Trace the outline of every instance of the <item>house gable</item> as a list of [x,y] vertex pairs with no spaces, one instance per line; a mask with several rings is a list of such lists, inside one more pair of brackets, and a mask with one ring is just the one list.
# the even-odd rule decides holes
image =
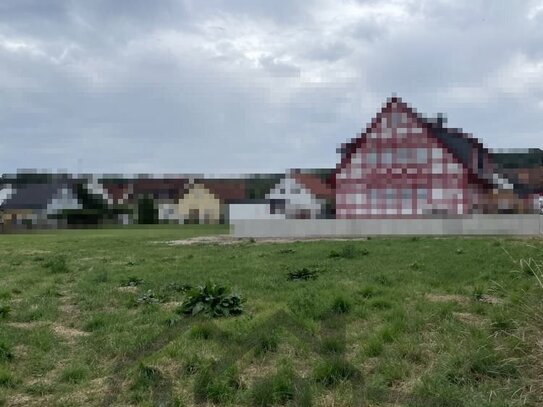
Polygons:
[[178,211],[181,218],[185,220],[198,220],[201,222],[217,222],[220,220],[221,210],[221,203],[219,199],[205,187],[201,184],[197,183],[191,183],[183,197],[179,200],[178,207]]
[[469,199],[468,180],[469,168],[432,132],[432,126],[398,98],[393,98],[372,121],[364,134],[353,140],[342,148],[342,158],[337,167],[335,178],[336,192],[336,213],[338,218],[350,218],[376,216],[412,216],[435,213],[461,214],[466,213]]
[[324,200],[317,197],[302,182],[298,182],[294,177],[289,175],[279,181],[279,182],[265,198],[278,202],[284,202],[284,212],[287,217],[294,218],[316,218],[322,214]]
[[83,205],[78,199],[76,195],[71,188],[66,187],[62,187],[53,195],[51,201],[47,204],[46,213],[49,215],[58,214],[64,210],[70,210],[83,209]]

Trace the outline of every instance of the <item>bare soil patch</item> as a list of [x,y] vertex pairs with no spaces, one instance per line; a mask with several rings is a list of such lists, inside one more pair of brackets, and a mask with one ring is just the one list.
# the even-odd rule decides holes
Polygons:
[[22,394],[17,394],[10,397],[7,401],[7,406],[14,407],[18,406],[25,407],[33,406],[40,407],[48,404],[48,400],[50,400],[51,396],[34,397]]
[[57,324],[56,323],[51,326],[52,331],[57,335],[69,341],[74,341],[79,338],[84,336],[88,336],[90,334],[87,332],[81,331],[77,329],[67,327],[63,325]]
[[455,302],[461,304],[465,304],[469,302],[470,301],[469,297],[464,296],[460,295],[442,294],[426,294],[425,297],[428,300],[432,302]]
[[181,245],[183,246],[190,245],[213,244],[218,245],[231,245],[247,243],[259,244],[276,243],[289,243],[301,241],[324,241],[322,240],[331,241],[364,241],[368,238],[331,238],[327,237],[323,238],[312,238],[314,237],[302,238],[298,237],[294,238],[256,238],[252,239],[242,238],[237,238],[226,235],[218,235],[214,236],[204,236],[178,240],[174,240],[163,242],[153,242],[156,243],[164,243],[168,245]]
[[496,305],[497,304],[501,304],[503,301],[499,298],[494,296],[488,295],[483,295],[477,300],[480,302]]
[[46,325],[47,323],[44,321],[35,321],[31,322],[10,322],[6,325],[16,328],[20,329],[29,330]]
[[485,319],[480,316],[471,313],[463,312],[453,312],[453,314],[456,318],[462,322],[466,323],[466,324],[478,326],[482,325],[485,323]]
[[122,287],[118,287],[118,290],[122,292],[136,293],[138,291],[138,287],[136,286],[124,286]]
[[167,302],[162,304],[163,307],[167,310],[172,311],[179,307],[182,303],[183,302],[179,302],[171,301],[172,302]]

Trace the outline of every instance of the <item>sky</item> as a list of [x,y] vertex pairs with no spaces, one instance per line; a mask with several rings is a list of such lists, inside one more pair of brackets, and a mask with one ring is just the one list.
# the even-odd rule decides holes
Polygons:
[[160,174],[190,173],[223,174],[281,172],[288,168],[332,168],[338,160],[337,147],[362,131],[393,93],[427,116],[445,113],[450,127],[458,127],[480,139],[487,148],[543,148],[543,1],[444,0],[0,0],[0,172],[12,173],[22,168],[79,173]]

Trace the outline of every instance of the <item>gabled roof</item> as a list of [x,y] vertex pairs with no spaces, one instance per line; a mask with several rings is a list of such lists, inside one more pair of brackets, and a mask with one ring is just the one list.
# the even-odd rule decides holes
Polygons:
[[246,183],[244,179],[232,179],[224,178],[222,179],[205,179],[197,180],[196,182],[202,185],[212,193],[217,198],[224,202],[228,202],[232,200],[246,199]]
[[[349,162],[352,154],[360,147],[370,131],[375,128],[383,114],[394,111],[405,113],[415,117],[419,124],[438,140],[442,147],[447,149],[468,171],[468,175],[471,181],[482,184],[486,187],[496,186],[496,168],[492,164],[488,152],[478,140],[459,129],[445,127],[442,118],[430,119],[423,116],[398,97],[392,97],[387,100],[382,109],[367,127],[366,131],[342,146],[340,150],[342,156],[340,164],[337,165],[336,174]],[[524,185],[513,183],[513,190],[523,195],[531,192]],[[503,176],[499,177],[503,182],[507,183]]]
[[304,187],[308,190],[314,195],[319,198],[335,198],[335,192],[329,184],[318,176],[313,174],[304,174],[295,172],[291,174],[291,177],[299,184]]
[[37,210],[42,210],[46,209],[48,205],[61,188],[68,187],[66,184],[49,183],[51,184],[29,184],[17,188],[14,194],[10,199],[6,200],[2,206],[2,209],[7,210],[16,210],[20,209]]
[[147,194],[164,195],[168,195],[172,198],[180,196],[185,188],[188,181],[186,178],[137,178],[132,181],[133,189],[133,193],[135,196]]
[[2,204],[6,201],[10,199],[14,193],[14,190],[10,187],[12,186],[1,186],[0,193],[0,209],[2,208]]

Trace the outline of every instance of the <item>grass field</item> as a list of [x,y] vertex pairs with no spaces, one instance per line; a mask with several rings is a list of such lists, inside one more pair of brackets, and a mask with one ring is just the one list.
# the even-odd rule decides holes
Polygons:
[[[542,270],[543,244],[541,240],[489,238],[458,239],[407,238],[354,241],[316,241],[264,244],[247,240],[230,245],[167,245],[165,241],[226,232],[226,227],[184,226],[176,227],[72,231],[19,235],[0,235],[0,405],[38,406],[125,405],[197,405],[256,406],[287,405],[352,406],[363,399],[363,405],[388,406],[533,406],[543,404],[542,289],[532,271]],[[176,311],[185,298],[183,285],[197,286],[209,280],[231,287],[246,300],[241,316],[209,319],[179,315]],[[536,261],[521,266],[520,259]]]

